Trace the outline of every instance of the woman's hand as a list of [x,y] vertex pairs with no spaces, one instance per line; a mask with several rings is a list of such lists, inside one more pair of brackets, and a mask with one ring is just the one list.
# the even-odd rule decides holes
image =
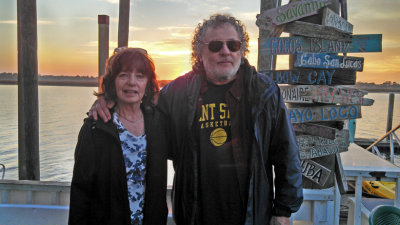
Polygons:
[[97,120],[99,115],[105,122],[108,122],[111,118],[110,109],[114,106],[115,102],[106,102],[105,97],[103,96],[99,96],[90,109],[88,115],[93,117],[95,121],[96,120]]

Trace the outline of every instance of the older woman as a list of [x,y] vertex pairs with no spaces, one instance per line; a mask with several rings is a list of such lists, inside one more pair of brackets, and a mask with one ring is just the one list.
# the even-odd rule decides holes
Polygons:
[[120,51],[110,57],[107,63],[106,72],[102,80],[102,92],[96,94],[116,103],[112,110],[112,120],[106,123],[101,120],[94,121],[92,117],[86,118],[80,131],[75,152],[75,161],[71,189],[69,224],[166,224],[167,213],[166,198],[166,153],[162,149],[164,141],[156,126],[158,113],[154,108],[159,89],[156,77],[154,63],[145,50],[137,48],[127,48]]

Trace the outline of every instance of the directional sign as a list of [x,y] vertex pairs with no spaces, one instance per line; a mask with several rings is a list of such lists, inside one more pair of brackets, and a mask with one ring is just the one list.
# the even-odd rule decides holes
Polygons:
[[337,134],[339,131],[338,129],[326,126],[310,123],[294,123],[292,125],[296,135],[308,135],[319,136],[325,138],[332,139],[332,140],[336,138]]
[[272,79],[278,84],[299,84],[322,85],[354,85],[356,82],[356,73],[354,70],[340,69],[327,69],[329,70],[321,69],[302,69],[298,69],[290,70],[274,70],[262,71],[261,73],[268,76]]
[[363,101],[363,97],[367,92],[350,87],[338,86],[314,85],[290,85],[288,86],[280,86],[281,93],[286,103],[330,103],[346,105],[362,105]]
[[328,8],[324,8],[322,19],[322,25],[323,25],[336,28],[344,32],[351,34],[353,33],[353,25],[343,18]]
[[315,53],[344,53],[367,52],[382,52],[382,34],[368,34],[366,35],[352,35],[352,42],[347,42],[334,40],[330,40],[317,38],[312,38],[299,36],[287,37],[277,37],[262,39],[261,38],[259,42],[260,46],[260,51],[264,54],[269,54],[273,55],[282,54]]
[[302,160],[301,161],[302,171],[302,175],[307,178],[316,183],[322,186],[325,184],[328,178],[331,173],[331,170],[317,163],[312,160],[306,159]]
[[317,14],[318,10],[330,4],[330,2],[326,0],[313,0],[309,1],[298,1],[294,2],[275,8],[264,11],[260,16],[264,18],[269,18],[273,24],[278,25],[286,23],[297,20],[301,18]]
[[[324,39],[335,40],[345,42],[351,42],[351,35],[340,30],[336,28],[317,24],[300,21],[295,21],[284,25],[284,32],[291,33],[289,34],[304,36]],[[263,24],[261,24],[260,29],[266,29],[269,27],[267,27]]]
[[364,64],[364,58],[360,57],[341,56],[319,53],[305,53],[297,55],[296,56],[294,65],[295,67],[310,68],[336,69],[342,68],[340,69],[350,69],[358,71],[362,71]]
[[319,121],[339,121],[343,120],[361,118],[361,105],[330,105],[326,106],[303,107],[295,108],[288,107],[289,115],[292,123],[318,122]]
[[330,155],[341,152],[347,151],[349,144],[349,130],[342,130],[338,133],[339,135],[333,140],[316,136],[302,135],[296,136],[297,142],[299,146],[300,152],[300,159],[307,159],[320,157]]

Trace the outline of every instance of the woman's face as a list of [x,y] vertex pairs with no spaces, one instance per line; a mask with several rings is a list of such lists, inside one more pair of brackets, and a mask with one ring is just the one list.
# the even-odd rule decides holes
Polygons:
[[117,76],[115,80],[115,85],[117,97],[118,104],[135,104],[139,103],[140,104],[145,92],[148,80],[147,76],[141,72],[135,70],[133,71],[121,71]]

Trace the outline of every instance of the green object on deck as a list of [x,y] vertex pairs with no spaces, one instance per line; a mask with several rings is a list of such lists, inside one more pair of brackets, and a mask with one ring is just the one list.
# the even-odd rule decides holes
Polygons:
[[394,206],[381,205],[376,207],[371,211],[369,218],[369,224],[372,225],[396,225],[400,224],[400,209]]

